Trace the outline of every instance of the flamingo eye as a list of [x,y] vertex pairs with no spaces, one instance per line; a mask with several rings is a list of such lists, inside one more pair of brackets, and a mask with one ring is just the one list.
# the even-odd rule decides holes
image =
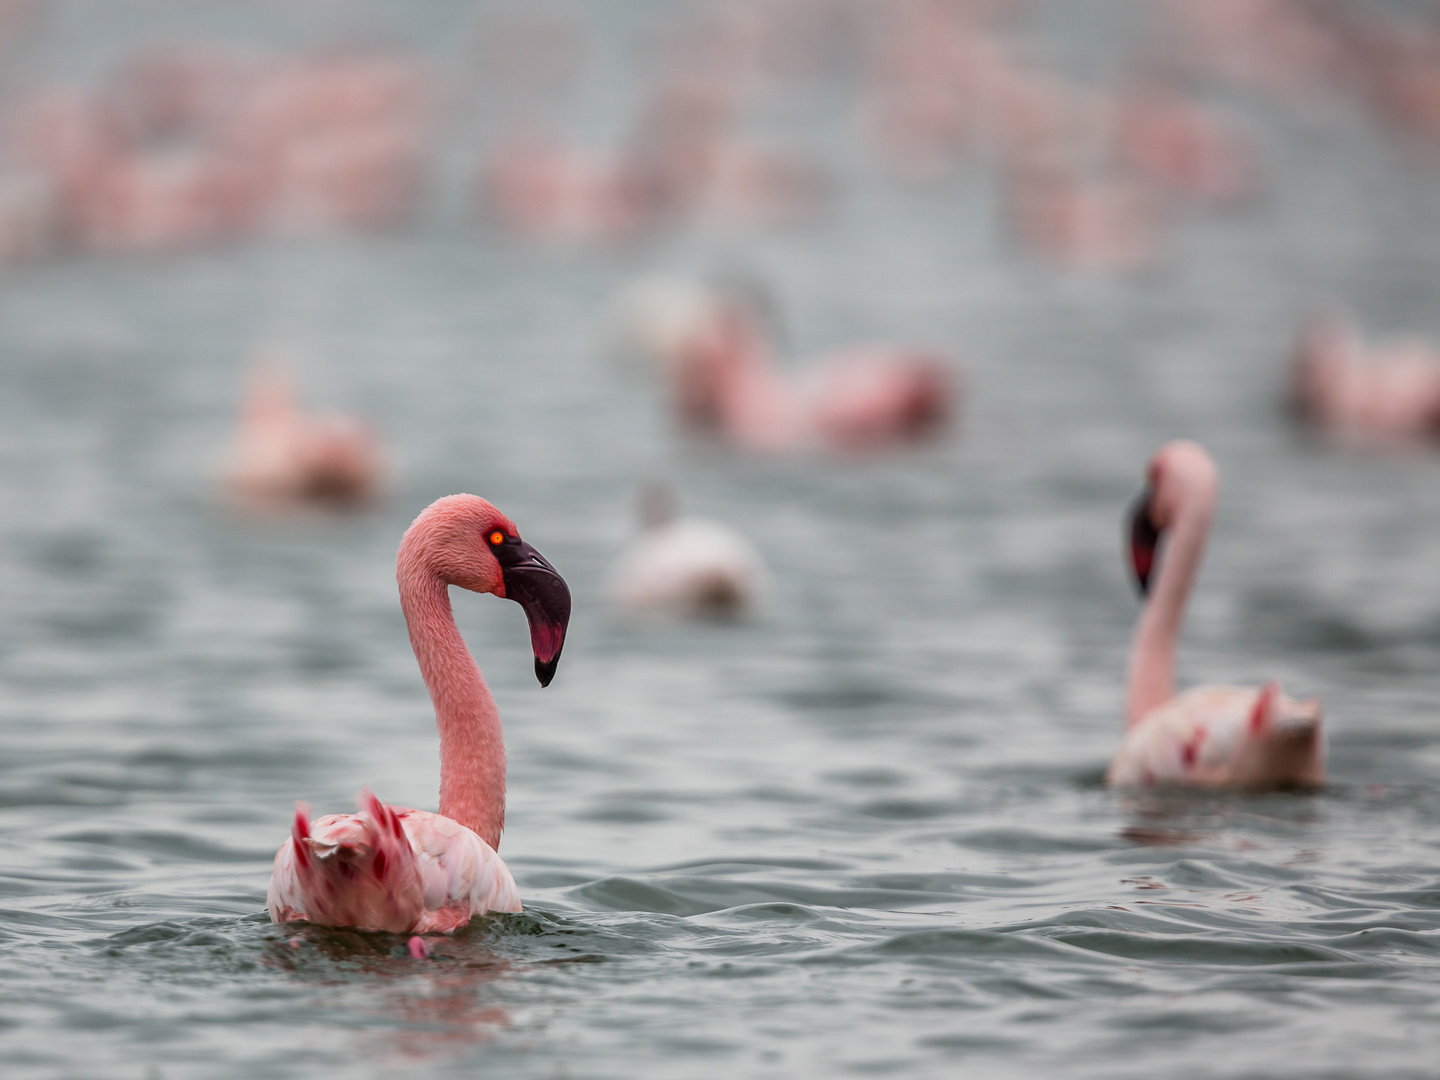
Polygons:
[[505,539],[503,532],[496,530],[489,534],[488,541],[494,546],[499,546]]

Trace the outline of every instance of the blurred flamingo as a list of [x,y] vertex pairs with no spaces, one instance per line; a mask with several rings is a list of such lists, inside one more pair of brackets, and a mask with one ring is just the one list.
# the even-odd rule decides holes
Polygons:
[[591,154],[560,139],[534,131],[503,140],[491,153],[481,169],[476,191],[477,204],[509,230],[525,238],[564,245],[613,242],[631,239],[650,224],[651,207],[645,184],[623,162]]
[[[514,523],[485,499],[461,493],[439,499],[423,510],[403,536],[397,558],[397,582],[411,643],[435,709],[440,740],[440,813],[387,806],[366,789],[359,794],[359,813],[330,815],[311,821],[308,806],[298,804],[291,836],[276,854],[267,903],[274,923],[299,921],[398,933],[454,932],[485,911],[519,912],[521,905],[513,877],[497,853],[505,812],[505,755],[498,707],[454,622],[448,590],[450,585],[514,600],[527,612],[538,680],[544,687],[552,681],[562,649],[571,608],[569,589],[550,563],[520,537]],[[412,938],[411,954],[424,955],[425,946]]]
[[793,379],[786,377],[776,360],[764,322],[752,299],[701,286],[659,280],[641,283],[620,297],[613,323],[613,334],[623,354],[640,357],[657,367],[669,386],[678,418],[689,426],[715,434],[739,447],[763,453],[817,448],[863,451],[927,439],[942,429],[958,408],[958,375],[947,359],[934,350],[905,346],[875,345],[853,347],[811,362]]
[[1319,785],[1325,780],[1320,700],[1297,701],[1283,694],[1274,680],[1259,689],[1208,685],[1174,694],[1175,651],[1186,604],[1201,561],[1216,501],[1218,471],[1209,454],[1195,442],[1177,440],[1162,446],[1149,463],[1146,488],[1134,508],[1130,532],[1130,559],[1141,591],[1147,599],[1135,631],[1130,658],[1127,695],[1127,731],[1107,773],[1107,783],[1117,786],[1165,784],[1254,790]]
[[379,444],[372,430],[360,419],[340,413],[306,413],[297,402],[288,372],[280,356],[272,349],[261,354],[255,365],[224,473],[225,486],[247,507],[265,508],[304,503],[342,508],[361,505],[376,495],[384,476]]
[[1048,152],[1032,152],[1012,157],[1005,175],[1004,201],[1012,232],[1024,248],[1063,268],[1091,272],[1134,271],[1154,265],[1161,255],[1164,217],[1150,187],[1123,173],[1105,170],[1092,174]]
[[752,544],[736,531],[716,521],[677,517],[673,493],[663,485],[651,484],[642,489],[640,501],[641,533],[611,574],[610,591],[617,605],[631,614],[655,613],[705,617],[741,615],[757,606],[764,594],[766,573],[763,560]]
[[1301,326],[1295,344],[1289,373],[1291,406],[1299,418],[1324,432],[1352,441],[1373,442],[1412,440],[1440,435],[1440,356],[1432,346],[1419,338],[1403,338],[1367,347],[1352,322],[1339,311],[1329,310],[1310,315]]
[[1259,186],[1258,151],[1245,134],[1199,103],[1157,88],[1146,88],[1123,95],[1117,103],[1116,142],[1121,160],[1145,179],[1172,193],[1213,204],[1232,205],[1254,194]]
[[[232,240],[258,232],[302,233],[333,226],[384,227],[400,222],[419,205],[427,165],[426,132],[431,90],[426,72],[415,62],[381,53],[337,53],[263,61],[240,57],[220,47],[176,43],[143,49],[126,60],[105,84],[88,90],[45,88],[19,102],[7,119],[3,155],[46,182],[55,210],[49,245],[112,251],[162,251]],[[0,197],[0,230],[6,230],[7,202]]]

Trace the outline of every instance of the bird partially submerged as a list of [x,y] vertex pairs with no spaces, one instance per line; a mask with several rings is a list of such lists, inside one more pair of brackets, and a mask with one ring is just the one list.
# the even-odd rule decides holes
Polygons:
[[1273,681],[1258,689],[1227,686],[1205,686],[1174,694],[1175,652],[1188,598],[1202,559],[1217,497],[1218,471],[1211,456],[1195,442],[1178,440],[1162,446],[1149,463],[1146,488],[1135,503],[1128,525],[1129,561],[1145,603],[1132,641],[1127,690],[1127,730],[1107,772],[1107,783],[1117,786],[1164,784],[1252,790],[1321,785],[1325,780],[1320,700],[1297,701],[1285,695]]
[[298,804],[290,837],[277,853],[268,892],[268,910],[274,923],[305,921],[330,926],[408,933],[452,932],[486,911],[518,912],[522,906],[513,878],[497,852],[505,817],[505,750],[497,705],[454,623],[448,589],[452,585],[517,601],[527,613],[537,678],[544,687],[554,678],[572,609],[569,589],[550,563],[520,537],[513,522],[487,501],[465,493],[440,499],[420,513],[403,537],[397,559],[397,580],[411,644],[434,706],[440,740],[439,813],[385,805],[366,789],[359,796],[359,812],[311,819],[308,805]]
[[617,356],[655,368],[666,384],[677,419],[688,428],[713,435],[738,448],[763,453],[826,450],[865,452],[925,441],[939,434],[959,413],[963,379],[956,365],[934,348],[872,343],[849,347],[806,364],[792,377],[778,363],[768,311],[741,290],[716,288],[685,281],[655,279],[637,284],[616,302],[610,336]]
[[616,605],[630,615],[662,614],[689,617],[734,618],[753,611],[763,599],[768,578],[761,555],[747,539],[724,524],[704,519],[678,517],[672,492],[664,485],[652,482],[642,489],[640,500],[640,532],[612,572],[609,591]]
[[278,350],[265,350],[257,357],[224,468],[223,483],[232,502],[248,510],[276,510],[304,505],[340,509],[357,508],[376,498],[382,485],[385,471],[380,443],[371,427],[360,418],[339,412],[310,412],[299,403],[284,356]]

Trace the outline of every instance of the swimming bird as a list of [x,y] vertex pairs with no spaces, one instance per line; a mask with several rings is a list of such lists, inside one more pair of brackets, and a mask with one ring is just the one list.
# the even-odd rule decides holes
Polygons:
[[266,350],[257,358],[225,468],[224,481],[230,493],[245,506],[256,508],[308,503],[339,508],[359,506],[372,498],[380,487],[384,471],[378,441],[369,427],[359,418],[339,413],[308,413],[297,401],[285,364],[276,350]]
[[687,426],[714,434],[737,448],[764,454],[824,449],[858,452],[924,441],[940,432],[958,410],[962,386],[958,370],[936,349],[882,344],[853,346],[810,362],[793,378],[780,367],[761,301],[736,290],[661,279],[642,283],[625,293],[616,306],[610,333],[617,355],[650,363],[668,384],[677,417]]
[[1327,310],[1310,315],[1300,328],[1293,351],[1290,374],[1290,402],[1293,412],[1303,421],[1325,433],[1353,443],[1371,443],[1418,441],[1440,437],[1440,354],[1425,340],[1409,336],[1367,345],[1350,319],[1339,311]]
[[1324,782],[1324,747],[1319,699],[1298,701],[1285,695],[1274,680],[1260,689],[1205,685],[1174,694],[1175,651],[1186,603],[1203,556],[1217,497],[1218,471],[1211,456],[1194,441],[1178,440],[1165,444],[1149,462],[1146,488],[1134,506],[1130,528],[1130,560],[1145,603],[1132,642],[1127,689],[1127,731],[1106,775],[1113,786],[1165,784],[1255,790],[1318,785]]
[[678,517],[672,492],[662,485],[652,484],[642,489],[640,501],[641,533],[619,562],[611,576],[610,591],[616,605],[632,614],[669,614],[689,616],[736,616],[756,607],[764,595],[766,574],[762,556],[744,536],[717,521]]
[[433,703],[439,731],[441,767],[439,813],[387,806],[366,789],[359,794],[359,812],[311,819],[308,806],[298,803],[290,837],[277,853],[268,892],[268,909],[273,922],[305,921],[330,926],[402,933],[452,932],[486,911],[520,912],[522,906],[513,878],[497,852],[505,813],[505,755],[498,707],[454,622],[448,590],[450,585],[517,601],[527,613],[538,681],[545,687],[552,681],[562,649],[571,609],[570,590],[551,564],[519,536],[515,523],[487,501],[468,493],[441,498],[422,511],[403,536],[397,558],[397,582],[411,643]]

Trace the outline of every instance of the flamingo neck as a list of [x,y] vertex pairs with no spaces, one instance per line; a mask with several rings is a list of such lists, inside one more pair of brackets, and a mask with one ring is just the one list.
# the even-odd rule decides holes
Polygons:
[[1166,538],[1153,588],[1137,623],[1131,649],[1127,690],[1127,727],[1135,724],[1174,695],[1175,654],[1187,602],[1203,556],[1213,507],[1207,500],[1181,508]]
[[402,605],[413,650],[435,709],[440,743],[440,778],[439,813],[471,829],[497,851],[504,823],[506,762],[500,718],[494,698],[454,622],[447,583],[433,572],[415,565],[403,567],[398,575]]

